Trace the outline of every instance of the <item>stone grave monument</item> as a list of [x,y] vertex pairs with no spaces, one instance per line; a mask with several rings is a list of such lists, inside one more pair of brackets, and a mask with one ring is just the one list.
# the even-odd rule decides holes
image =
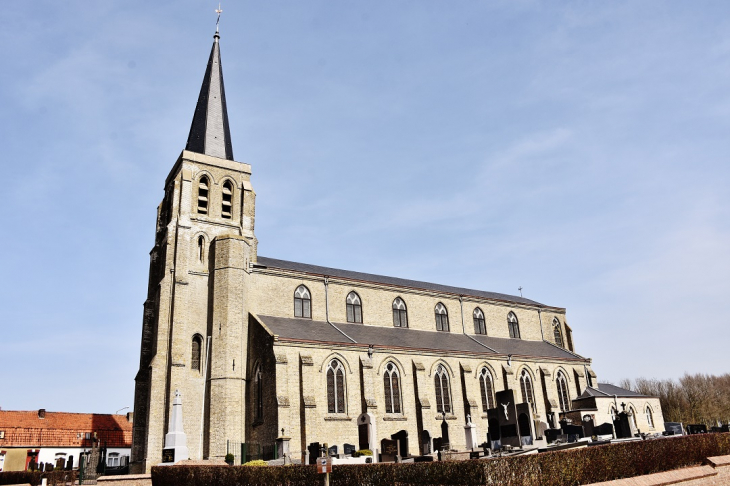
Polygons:
[[165,442],[163,450],[162,460],[164,464],[176,463],[180,461],[189,459],[189,455],[188,448],[186,444],[186,436],[183,429],[182,400],[179,390],[176,390],[173,402],[168,432],[165,437]]

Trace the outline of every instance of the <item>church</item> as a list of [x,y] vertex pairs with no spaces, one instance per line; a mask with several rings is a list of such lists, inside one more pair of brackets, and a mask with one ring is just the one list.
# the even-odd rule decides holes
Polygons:
[[[499,436],[493,412],[510,406],[519,413],[520,437],[538,441],[566,415],[600,424],[610,421],[621,405],[628,411],[637,430],[648,433],[664,430],[658,399],[599,384],[590,360],[576,350],[564,308],[516,296],[293,262],[259,255],[254,228],[256,196],[251,178],[255,166],[234,160],[221,64],[220,37],[216,32],[186,145],[164,181],[164,196],[157,210],[156,236],[150,255],[148,291],[144,307],[139,370],[135,378],[132,469],[141,473],[162,462],[162,453],[176,391],[182,398],[182,420],[191,459],[221,459],[231,452],[239,463],[252,458],[271,459],[285,454],[293,463],[312,460],[308,453],[316,444],[375,450],[383,439],[402,437],[400,456],[426,455],[448,444],[450,450],[463,450]],[[496,403],[502,391],[510,391],[515,403]],[[448,440],[441,434],[445,425],[450,431]]]

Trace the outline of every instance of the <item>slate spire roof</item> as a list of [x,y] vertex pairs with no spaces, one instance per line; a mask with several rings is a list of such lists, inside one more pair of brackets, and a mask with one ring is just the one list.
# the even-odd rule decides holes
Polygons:
[[185,150],[229,160],[233,160],[232,146],[229,127],[219,45],[219,35],[216,31],[213,44],[205,73]]

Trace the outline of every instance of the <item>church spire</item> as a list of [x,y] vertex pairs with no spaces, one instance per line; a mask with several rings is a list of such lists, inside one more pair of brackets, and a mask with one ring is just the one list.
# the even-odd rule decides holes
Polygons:
[[219,35],[217,28],[212,48],[187,141],[186,150],[229,160],[233,160],[233,154],[229,126],[219,47]]

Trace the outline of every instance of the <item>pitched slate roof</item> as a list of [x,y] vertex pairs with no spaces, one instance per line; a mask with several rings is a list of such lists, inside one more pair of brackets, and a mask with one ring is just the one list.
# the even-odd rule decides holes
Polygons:
[[307,319],[278,317],[262,315],[258,317],[271,332],[278,336],[280,341],[309,342],[359,346],[364,347],[371,345],[384,348],[469,353],[484,355],[506,355],[555,358],[561,359],[582,360],[584,359],[545,342],[514,339],[491,338],[484,336],[471,336],[479,342],[462,333],[415,330],[408,328],[400,328],[347,323],[334,323],[336,327],[326,322]]
[[192,122],[186,147],[186,150],[229,160],[233,160],[232,146],[228,118],[219,45],[219,34],[216,33]]
[[619,397],[644,397],[648,396],[613,385],[604,383],[598,383],[596,388],[588,386],[578,399],[593,397],[612,397],[615,395]]
[[400,278],[372,274],[332,268],[258,256],[256,267],[268,267],[330,277],[336,277],[348,279],[417,289],[448,293],[458,295],[477,297],[506,302],[530,305],[540,307],[550,307],[535,301],[521,297],[498,293],[450,286]]
[[131,447],[132,431],[132,423],[128,421],[125,415],[75,413],[57,412],[45,412],[44,419],[40,417],[39,411],[0,411],[0,431],[4,431],[4,439],[0,439],[0,447],[90,447],[92,442],[84,437],[86,433],[95,433],[102,444],[111,447]]

